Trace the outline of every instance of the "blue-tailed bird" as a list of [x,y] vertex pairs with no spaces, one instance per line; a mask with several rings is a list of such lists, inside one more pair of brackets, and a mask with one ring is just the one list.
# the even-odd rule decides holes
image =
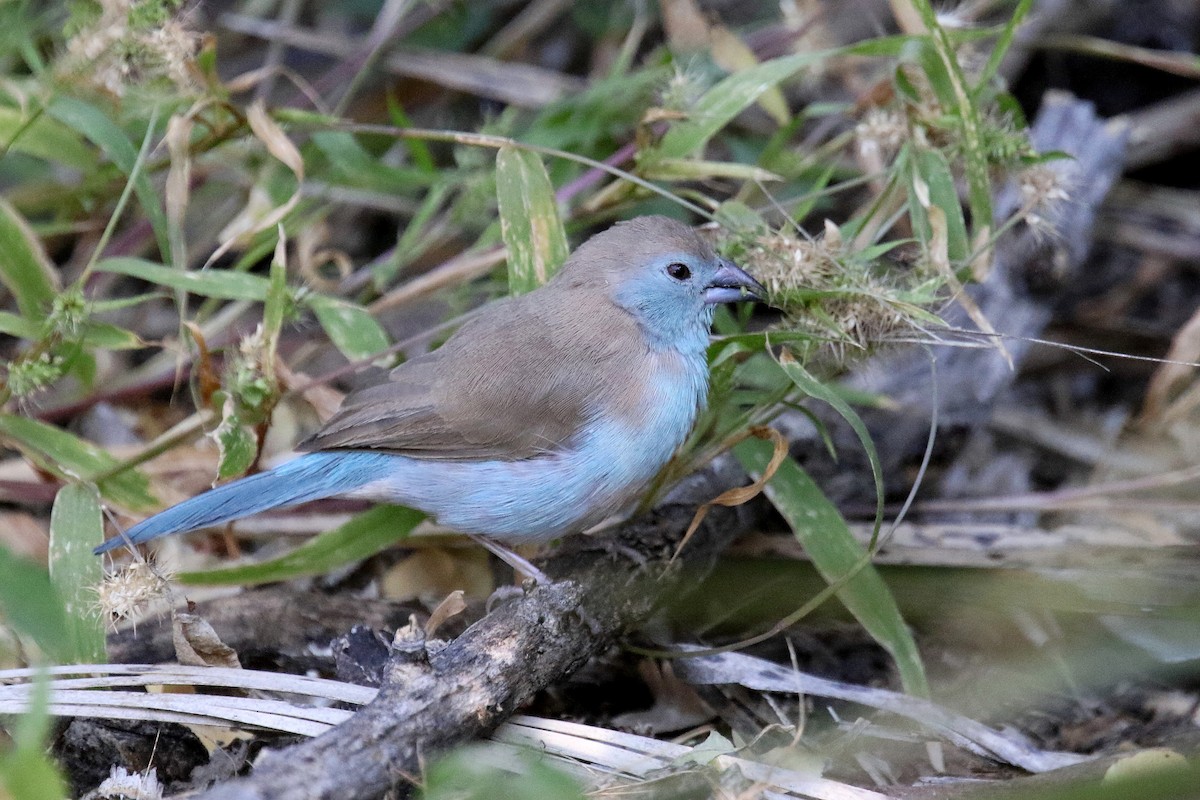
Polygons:
[[491,303],[435,350],[398,366],[384,383],[352,393],[324,427],[298,447],[309,452],[274,469],[228,483],[154,515],[95,549],[100,554],[126,541],[139,544],[161,536],[217,525],[266,510],[334,496],[356,497],[405,505],[425,512],[445,526],[478,537],[486,544],[538,542],[586,529],[633,503],[684,441],[707,397],[706,347],[715,305],[764,294],[761,284],[723,258],[690,227],[662,216],[647,216],[613,226],[582,244],[553,279],[528,294]]

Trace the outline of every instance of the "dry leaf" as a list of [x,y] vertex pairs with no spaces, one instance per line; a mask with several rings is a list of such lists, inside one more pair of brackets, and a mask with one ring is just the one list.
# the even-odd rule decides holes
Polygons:
[[305,174],[303,160],[299,151],[286,135],[283,130],[268,114],[262,102],[256,102],[247,109],[246,118],[255,136],[265,144],[272,156],[285,164],[296,176],[298,180],[303,180]]
[[240,669],[241,665],[236,652],[230,647],[224,644],[210,624],[199,615],[185,612],[176,612],[172,618],[172,638],[177,660],[183,665],[221,667]]
[[[174,115],[169,121],[165,138],[170,160],[170,164],[165,184],[165,203],[168,220],[174,231],[182,231],[190,194],[191,170],[190,138],[193,127],[193,120],[190,116]],[[182,236],[180,236],[176,245],[182,244]],[[177,259],[182,259],[182,254],[176,253]]]
[[305,171],[301,154],[282,129],[269,115],[261,102],[256,102],[247,109],[246,118],[252,132],[266,147],[269,153],[294,173],[297,183],[295,191],[284,203],[273,207],[269,198],[259,184],[252,185],[246,208],[229,223],[220,233],[221,244],[206,261],[206,267],[214,263],[234,246],[265,230],[275,227],[293,210],[300,200]]
[[[1200,402],[1195,392],[1188,390],[1188,386],[1195,386],[1196,367],[1189,363],[1163,363],[1156,369],[1148,387],[1142,411],[1137,421],[1138,426],[1146,427],[1182,418]],[[1197,310],[1184,326],[1176,333],[1169,351],[1165,357],[1168,362],[1200,362],[1200,310]]]
[[671,561],[676,559],[713,506],[731,507],[743,504],[760,494],[767,483],[773,476],[788,454],[787,440],[775,429],[763,426],[754,426],[746,434],[774,442],[774,451],[771,459],[760,477],[748,486],[729,489],[698,508],[684,536],[677,547]]
[[424,627],[424,632],[426,639],[433,639],[437,630],[445,621],[463,612],[467,607],[462,590],[455,590],[444,599],[431,614]]

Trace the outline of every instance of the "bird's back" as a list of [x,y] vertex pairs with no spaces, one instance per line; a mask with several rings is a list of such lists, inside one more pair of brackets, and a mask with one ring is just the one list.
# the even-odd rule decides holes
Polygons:
[[537,293],[491,304],[436,350],[406,362],[392,372],[387,382],[352,393],[323,429],[301,445],[301,449],[382,449],[415,458],[520,460],[567,446],[599,408],[625,406],[623,387],[644,370],[649,356],[630,316],[598,293],[566,285],[549,285]]

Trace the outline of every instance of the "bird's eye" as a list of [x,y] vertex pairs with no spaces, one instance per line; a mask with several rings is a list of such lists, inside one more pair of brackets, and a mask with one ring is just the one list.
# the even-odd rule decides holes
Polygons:
[[685,281],[691,277],[691,270],[684,264],[676,262],[669,265],[666,270],[668,275],[673,278],[680,281]]

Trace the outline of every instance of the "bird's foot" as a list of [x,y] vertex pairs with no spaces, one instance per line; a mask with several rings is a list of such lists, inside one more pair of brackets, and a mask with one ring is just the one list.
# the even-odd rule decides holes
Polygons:
[[497,605],[502,605],[508,602],[522,598],[525,594],[525,588],[512,585],[503,585],[498,587],[490,594],[485,603],[485,612],[490,614]]
[[518,573],[538,584],[548,585],[554,582],[530,562],[515,552],[493,541],[481,536],[471,535],[471,538],[514,569]]

